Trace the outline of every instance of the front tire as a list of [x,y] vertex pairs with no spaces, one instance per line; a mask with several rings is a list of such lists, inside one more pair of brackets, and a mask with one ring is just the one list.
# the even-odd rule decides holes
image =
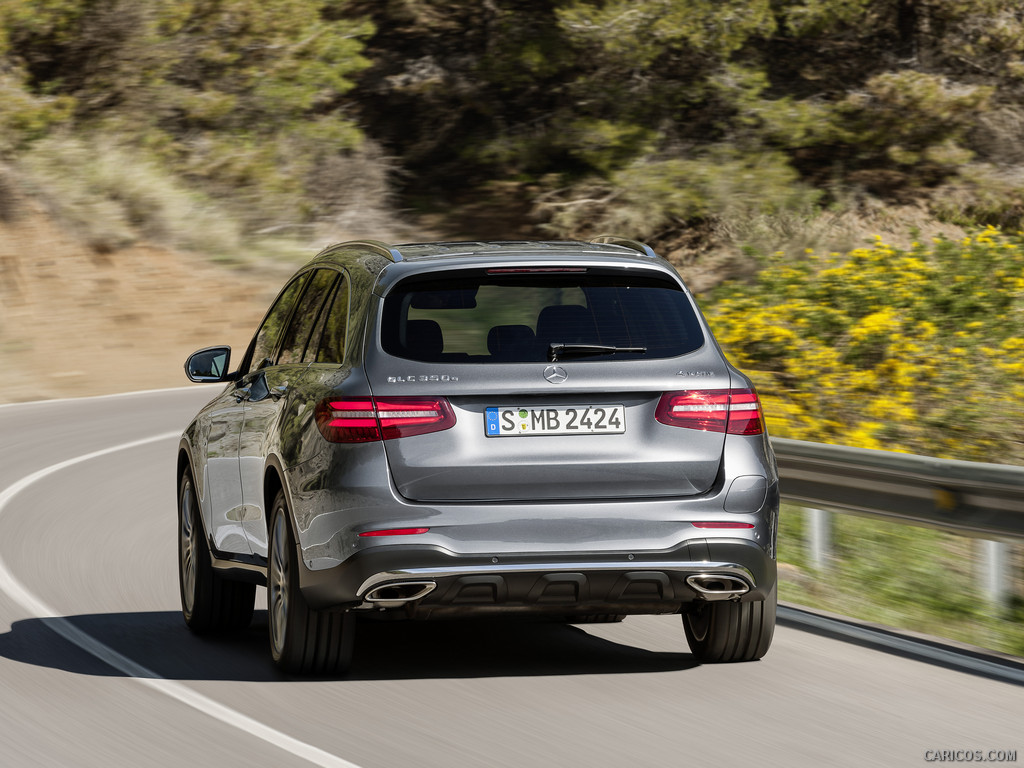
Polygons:
[[227,580],[214,570],[200,515],[191,472],[186,469],[180,478],[178,500],[178,545],[179,587],[183,616],[188,627],[198,634],[218,634],[243,630],[251,623],[255,599],[255,584]]
[[720,663],[750,661],[762,658],[770,647],[776,622],[777,600],[777,585],[773,587],[764,601],[744,602],[722,601],[700,603],[682,617],[685,634],[693,655],[702,663]]
[[299,674],[334,675],[344,673],[350,666],[353,648],[355,618],[350,612],[332,613],[310,609],[299,589],[297,548],[292,532],[284,493],[279,491],[272,506],[267,587],[269,636],[272,659],[284,671]]

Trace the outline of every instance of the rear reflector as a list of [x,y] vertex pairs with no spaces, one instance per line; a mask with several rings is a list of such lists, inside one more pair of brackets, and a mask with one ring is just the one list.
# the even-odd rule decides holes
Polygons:
[[376,398],[364,397],[356,399],[325,399],[318,404],[315,413],[317,425],[324,437],[330,442],[347,443],[374,442],[446,430],[455,425],[456,417],[446,398],[402,397]]
[[357,535],[360,537],[378,537],[391,536],[414,535],[423,534],[428,532],[430,528],[401,528],[397,529],[386,529],[362,532]]
[[667,393],[663,395],[658,405],[655,417],[658,422],[668,425],[706,431],[742,435],[758,435],[764,432],[763,413],[756,393],[753,389],[735,388],[715,390],[693,390]]
[[737,522],[724,522],[709,521],[705,522],[695,522],[691,524],[695,527],[705,529],[751,529],[755,527],[754,524]]

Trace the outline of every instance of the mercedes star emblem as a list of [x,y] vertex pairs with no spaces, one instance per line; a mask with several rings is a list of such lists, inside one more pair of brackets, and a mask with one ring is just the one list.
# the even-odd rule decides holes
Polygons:
[[568,374],[563,367],[554,365],[548,365],[544,370],[543,374],[545,379],[551,383],[555,384],[559,384],[563,382],[568,378]]

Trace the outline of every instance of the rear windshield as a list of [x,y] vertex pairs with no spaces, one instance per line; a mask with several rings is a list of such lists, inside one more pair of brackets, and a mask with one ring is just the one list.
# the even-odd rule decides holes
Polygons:
[[540,362],[550,360],[551,345],[594,345],[619,348],[642,348],[646,351],[590,352],[578,346],[559,359],[588,360],[667,358],[682,355],[700,348],[705,340],[688,296],[674,282],[648,277],[578,273],[535,274],[531,273],[409,278],[397,285],[385,298],[381,342],[388,355],[425,362]]

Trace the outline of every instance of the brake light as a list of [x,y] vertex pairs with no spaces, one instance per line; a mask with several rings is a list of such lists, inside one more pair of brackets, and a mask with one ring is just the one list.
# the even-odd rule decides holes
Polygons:
[[763,412],[756,393],[753,389],[736,388],[715,390],[695,390],[666,393],[662,396],[656,411],[656,420],[663,424],[705,431],[742,435],[758,435],[764,432]]
[[691,524],[695,527],[705,529],[751,529],[755,527],[754,524],[749,523],[731,522],[705,521],[707,522],[694,522]]
[[315,419],[322,434],[329,442],[354,443],[381,441],[446,430],[455,425],[456,417],[446,398],[402,397],[385,398],[325,399],[319,403],[315,412]]
[[583,273],[587,272],[587,268],[568,267],[519,267],[517,268],[493,268],[486,270],[487,275],[506,274],[526,274],[549,273]]

